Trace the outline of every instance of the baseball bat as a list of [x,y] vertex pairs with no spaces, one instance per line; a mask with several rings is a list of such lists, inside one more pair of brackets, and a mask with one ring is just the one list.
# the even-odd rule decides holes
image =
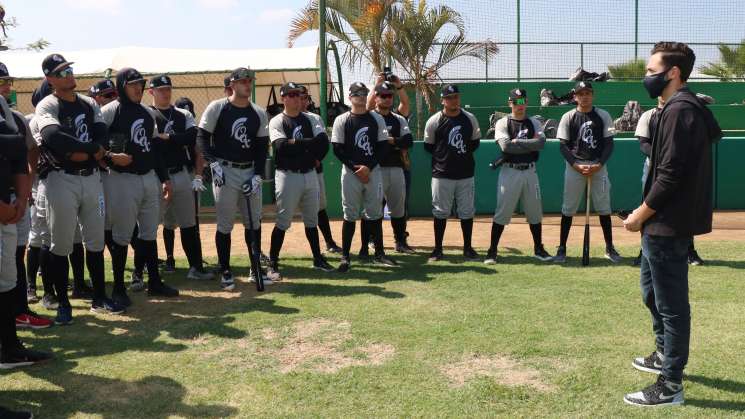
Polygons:
[[258,241],[254,227],[254,222],[252,214],[251,204],[249,196],[245,196],[249,218],[250,240],[251,243],[249,251],[254,256],[250,258],[251,266],[256,285],[257,291],[261,292],[264,291],[264,286],[263,277],[261,273],[260,257],[260,253]]
[[585,224],[583,245],[582,262],[582,266],[588,266],[590,261],[590,228],[589,224],[590,208],[591,181],[591,177],[589,175],[587,178],[586,207]]

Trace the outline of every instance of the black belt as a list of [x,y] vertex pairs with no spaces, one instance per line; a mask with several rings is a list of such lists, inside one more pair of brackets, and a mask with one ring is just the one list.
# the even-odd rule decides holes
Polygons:
[[506,166],[517,170],[527,170],[536,166],[534,162],[528,163],[511,163],[507,162],[509,163],[505,163]]
[[98,172],[98,168],[76,169],[63,168],[62,171],[67,174],[71,175],[84,176],[88,176],[92,175],[97,172]]
[[277,168],[277,170],[281,171],[285,171],[294,173],[303,174],[313,171],[316,168],[298,169],[291,169],[281,168]]
[[238,163],[225,160],[220,160],[221,165],[230,167],[238,169],[245,169],[252,168],[254,164],[253,162]]
[[126,173],[140,175],[144,175],[148,173],[154,169],[150,169],[138,170],[140,171],[130,169],[120,168],[116,166],[112,166],[113,170],[119,173]]
[[183,165],[176,167],[168,168],[167,171],[169,175],[178,173],[184,170],[188,171],[187,167]]

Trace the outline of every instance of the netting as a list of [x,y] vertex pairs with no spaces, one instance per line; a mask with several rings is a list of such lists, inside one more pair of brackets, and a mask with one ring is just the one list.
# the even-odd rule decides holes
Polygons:
[[[728,0],[679,0],[673,3],[648,0],[598,0],[591,2],[575,0],[430,0],[427,7],[449,6],[460,14],[464,22],[467,39],[473,42],[489,40],[497,43],[500,51],[486,62],[467,57],[460,58],[446,66],[440,73],[441,81],[505,81],[528,80],[568,80],[580,66],[588,71],[600,73],[609,71],[608,67],[627,63],[635,59],[645,60],[653,44],[662,40],[687,42],[695,52],[697,59],[692,79],[713,78],[700,72],[703,65],[721,60],[718,45],[725,44],[735,48],[745,39],[745,3]],[[368,82],[372,80],[372,67],[359,62],[353,69],[343,66],[344,84],[356,80]],[[441,33],[441,38],[454,31],[451,27]],[[433,58],[439,51],[436,45],[432,51]],[[633,78],[641,78],[638,74],[632,72]]]

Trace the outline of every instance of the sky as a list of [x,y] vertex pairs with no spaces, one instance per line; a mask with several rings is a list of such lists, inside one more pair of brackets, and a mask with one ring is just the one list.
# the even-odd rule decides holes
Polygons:
[[[10,31],[10,46],[20,47],[41,37],[51,42],[49,51],[58,51],[129,46],[187,48],[281,48],[286,46],[288,25],[291,19],[309,0],[31,0],[0,0],[9,16],[14,16],[20,25]],[[522,41],[545,42],[568,41],[596,42],[601,41],[630,42],[634,40],[634,0],[521,0]],[[675,8],[667,7],[670,3],[657,0],[639,0],[639,42],[653,42],[661,40],[679,40],[687,42],[740,42],[745,36],[745,0],[676,0]],[[516,0],[428,0],[430,7],[446,4],[456,9],[464,18],[468,39],[473,40],[489,39],[498,43],[516,41]],[[567,78],[581,64],[580,47],[574,46],[522,46],[522,75]],[[465,59],[445,69],[445,77],[474,77],[488,74],[492,77],[515,77],[516,49],[513,45],[500,45],[501,51],[489,64],[488,70],[481,62]],[[633,57],[634,46],[585,45],[584,66],[588,71],[607,72],[607,65],[621,63]],[[717,46],[696,46],[699,65],[718,60]],[[369,81],[369,69],[345,70],[345,85],[350,79]],[[317,45],[317,31],[302,36],[296,46]],[[645,58],[650,47],[646,45],[639,48],[641,58]]]

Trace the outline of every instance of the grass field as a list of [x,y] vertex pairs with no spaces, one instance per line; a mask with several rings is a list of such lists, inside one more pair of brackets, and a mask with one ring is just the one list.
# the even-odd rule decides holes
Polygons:
[[[81,417],[110,418],[327,417],[745,417],[745,242],[708,242],[698,250],[709,264],[691,268],[692,338],[684,407],[649,410],[624,405],[622,395],[650,384],[656,377],[633,370],[630,363],[633,356],[649,354],[654,347],[649,318],[638,291],[638,269],[606,262],[597,247],[589,268],[579,267],[579,248],[570,248],[567,266],[546,265],[527,257],[527,250],[503,249],[499,266],[464,262],[452,252],[447,262],[426,265],[426,254],[398,258],[404,266],[395,269],[356,264],[347,276],[311,271],[308,258],[283,259],[283,274],[290,279],[257,296],[251,284],[241,282],[234,293],[221,293],[216,281],[197,283],[183,281],[184,269],[166,279],[183,289],[180,299],[148,302],[139,294],[127,316],[98,316],[85,311],[83,303],[76,302],[75,325],[20,334],[31,347],[55,352],[53,362],[0,375],[0,406],[30,409],[40,418]],[[637,248],[621,247],[621,254],[634,254]],[[247,260],[235,260],[235,266],[246,266]]]

